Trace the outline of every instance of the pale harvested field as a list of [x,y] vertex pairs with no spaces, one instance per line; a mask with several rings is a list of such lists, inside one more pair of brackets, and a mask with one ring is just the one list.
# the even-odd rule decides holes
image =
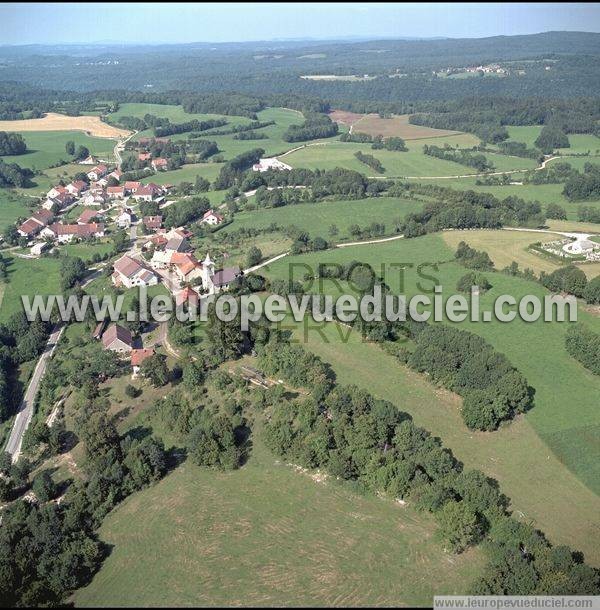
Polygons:
[[[353,132],[366,133],[373,136],[380,135],[384,137],[390,137],[395,136],[400,137],[406,140],[411,140],[440,137],[459,134],[463,132],[438,129],[410,124],[408,121],[410,115],[396,115],[389,118],[382,118],[376,114],[367,114],[353,123]],[[474,144],[477,144],[477,139],[473,137]]]
[[129,136],[130,132],[103,122],[96,116],[80,116],[74,117],[63,115],[56,113],[47,113],[43,118],[8,121],[0,121],[0,131],[15,132],[42,131],[82,131],[91,136],[109,138],[117,138]]
[[[548,241],[552,240],[552,235],[547,233],[524,232],[497,230],[459,230],[455,231],[444,231],[442,235],[443,239],[452,249],[456,249],[460,241],[464,241],[474,248],[487,251],[498,271],[516,261],[521,269],[530,268],[538,274],[542,271],[549,273],[557,269],[561,266],[553,261],[538,255],[528,250],[528,246],[539,241]],[[588,278],[592,278],[600,274],[600,263],[581,264],[580,266]],[[560,239],[559,234],[555,238]]]
[[338,123],[344,124],[349,126],[352,125],[365,116],[365,115],[343,110],[335,110],[329,113],[329,115],[332,120]]

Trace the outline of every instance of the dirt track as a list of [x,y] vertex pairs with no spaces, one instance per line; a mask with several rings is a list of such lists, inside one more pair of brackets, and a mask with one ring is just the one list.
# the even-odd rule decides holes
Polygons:
[[119,138],[128,136],[131,133],[126,130],[115,127],[101,121],[99,117],[95,116],[81,116],[73,117],[55,113],[47,113],[43,118],[8,121],[0,121],[0,131],[18,132],[37,131],[82,131],[91,136],[109,138]]

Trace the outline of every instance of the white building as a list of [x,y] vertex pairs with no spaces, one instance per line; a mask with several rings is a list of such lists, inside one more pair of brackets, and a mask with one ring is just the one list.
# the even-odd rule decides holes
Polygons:
[[112,277],[113,284],[117,286],[123,286],[127,288],[131,288],[137,286],[150,286],[158,284],[158,277],[149,269],[136,260],[125,254],[113,264],[114,270]]
[[292,167],[282,162],[277,158],[273,157],[274,158],[268,158],[260,159],[258,163],[253,165],[253,171],[261,172],[265,172],[271,169],[274,170],[291,170]]

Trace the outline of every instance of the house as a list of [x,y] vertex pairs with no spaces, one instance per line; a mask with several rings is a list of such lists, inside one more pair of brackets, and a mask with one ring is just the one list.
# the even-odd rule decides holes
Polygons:
[[136,260],[125,254],[113,264],[114,270],[112,277],[113,284],[117,286],[124,286],[128,288],[136,286],[149,286],[158,284],[158,278],[153,272]]
[[125,190],[127,194],[131,194],[136,193],[137,190],[142,186],[140,181],[126,181],[124,185]]
[[137,201],[151,201],[158,197],[162,195],[162,189],[157,185],[153,183],[149,183],[149,184],[142,186],[135,191],[132,196]]
[[90,155],[83,160],[79,161],[79,164],[84,165],[95,165],[97,164],[97,160],[94,156]]
[[81,180],[76,180],[66,186],[66,190],[75,197],[79,197],[84,191],[88,190],[88,186],[87,183]]
[[30,238],[36,235],[44,228],[44,224],[39,222],[32,218],[29,218],[17,228],[18,234],[22,237]]
[[74,201],[74,197],[66,190],[56,195],[56,196],[47,198],[45,202],[42,204],[42,208],[52,211],[59,211]]
[[126,328],[118,324],[111,324],[102,335],[102,341],[104,348],[119,353],[131,352],[132,348],[132,336],[130,331]]
[[30,218],[19,226],[17,230],[20,236],[29,238],[32,237],[38,233],[52,220],[53,216],[52,212],[43,208],[34,213]]
[[66,188],[66,187],[59,185],[54,187],[53,187],[48,191],[47,195],[46,195],[48,199],[52,199],[57,197],[59,195],[68,192]]
[[98,216],[98,211],[90,209],[85,209],[82,213],[77,220],[77,224],[88,224]]
[[152,156],[151,153],[145,152],[140,152],[138,155],[138,160],[141,161],[147,161],[151,160]]
[[181,283],[187,283],[192,281],[197,278],[202,278],[202,269],[200,264],[192,254],[179,252],[173,252],[171,256],[169,263],[172,267],[177,277]]
[[108,198],[102,189],[101,190],[93,192],[86,193],[80,201],[81,204],[87,206],[100,206],[105,204]]
[[41,256],[42,253],[50,247],[50,246],[51,245],[46,242],[38,242],[33,245],[30,249],[30,254],[33,256],[37,257]]
[[106,190],[107,195],[109,199],[123,199],[125,196],[125,190],[124,186],[108,186]]
[[191,246],[186,238],[178,235],[169,238],[165,246],[165,251],[173,253],[174,252],[187,252],[191,250]]
[[90,180],[97,181],[104,177],[108,173],[108,169],[105,165],[101,164],[92,168],[87,174],[87,176]]
[[116,225],[120,228],[128,228],[132,225],[133,216],[132,212],[128,209],[124,209],[120,213],[115,220]]
[[55,239],[60,243],[66,243],[70,242],[74,239],[82,239],[92,237],[104,237],[104,223],[74,224],[65,224],[53,223],[42,230],[41,235],[48,238]]
[[265,172],[269,170],[291,170],[292,167],[282,162],[277,158],[273,157],[274,158],[268,158],[260,159],[258,163],[252,166],[253,171],[261,172]]
[[131,352],[131,358],[130,360],[133,372],[133,377],[135,377],[139,374],[142,363],[147,359],[154,355],[154,349],[150,348],[143,349],[133,349]]
[[120,182],[123,172],[119,169],[118,168],[113,171],[107,176],[110,180],[111,177]]
[[204,223],[215,226],[220,224],[224,221],[224,217],[210,209],[203,216],[201,223]]
[[161,228],[162,224],[162,220],[163,220],[161,215],[156,215],[154,216],[147,216],[143,217],[142,222],[146,229],[155,231]]
[[156,234],[149,238],[148,241],[143,244],[143,249],[148,249],[152,247],[157,249],[162,248],[166,245],[168,241],[167,238],[160,234]]
[[182,306],[187,305],[193,308],[197,309],[199,306],[200,298],[198,293],[194,289],[190,287],[186,287],[181,291],[176,294],[176,308],[184,307]]
[[163,171],[167,169],[168,164],[168,160],[164,158],[157,158],[153,160],[152,159],[151,165],[155,172],[156,171]]
[[232,267],[228,267],[217,271],[212,275],[211,280],[214,292],[217,293],[229,289],[232,282],[240,278],[242,274],[240,269],[237,265]]

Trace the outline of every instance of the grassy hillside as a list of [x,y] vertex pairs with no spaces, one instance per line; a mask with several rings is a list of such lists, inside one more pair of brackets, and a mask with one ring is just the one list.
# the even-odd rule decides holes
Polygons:
[[458,556],[448,557],[432,537],[434,526],[432,518],[386,500],[361,496],[331,481],[320,482],[275,459],[263,446],[255,432],[251,459],[242,469],[227,474],[203,470],[187,462],[154,487],[134,495],[108,517],[100,531],[101,538],[115,547],[90,586],[75,593],[75,606],[148,605],[253,606],[302,605],[431,605],[433,593],[458,593],[466,590],[483,564],[480,549]]
[[[568,324],[516,321],[511,323],[463,323],[460,327],[479,334],[507,356],[526,377],[535,391],[535,407],[526,415],[524,422],[515,422],[499,432],[479,435],[468,431],[458,416],[458,403],[454,407],[454,417],[444,423],[444,408],[436,403],[435,393],[430,392],[427,401],[417,401],[411,409],[403,405],[407,395],[414,392],[409,383],[395,389],[398,405],[417,418],[427,414],[423,422],[442,437],[460,457],[498,477],[519,509],[539,523],[540,527],[566,543],[571,535],[571,543],[592,555],[598,564],[600,557],[589,542],[597,520],[594,516],[600,509],[600,476],[595,465],[600,457],[600,413],[597,408],[600,380],[569,357],[564,348],[564,337]],[[401,293],[400,282],[404,280],[404,291],[408,296],[417,292],[417,281],[426,289],[432,284],[418,275],[417,266],[422,263],[448,261],[454,253],[438,234],[421,238],[391,242],[374,246],[359,246],[281,260],[271,266],[270,275],[287,278],[289,262],[300,262],[316,266],[320,262],[341,263],[358,259],[371,264],[378,272],[382,263],[413,263],[415,267],[407,267],[402,275],[392,268],[385,279],[395,293]],[[401,367],[391,366],[392,360],[369,367],[371,374],[366,376],[364,366],[374,361],[362,351],[362,358],[353,354],[354,346],[338,350],[339,340],[332,349],[328,344],[326,358],[332,362],[346,362],[348,377],[354,379],[364,376],[367,388],[376,393],[396,379]],[[540,285],[498,273],[485,273],[494,287],[482,299],[482,309],[489,306],[497,295],[510,294],[516,297],[533,294],[543,297],[546,292]],[[440,279],[446,295],[454,294],[457,281],[466,271],[456,263],[442,263],[437,270],[427,267],[421,271]],[[578,318],[591,327],[600,330],[600,320],[580,309]],[[532,433],[520,440],[519,430],[526,428],[539,437],[534,444]],[[560,489],[560,497],[548,498],[548,488]],[[335,291],[332,285],[325,283],[325,290]],[[317,341],[316,351],[321,352],[321,341]],[[540,485],[540,481],[548,481],[548,485]],[[542,496],[536,497],[536,488]]]

